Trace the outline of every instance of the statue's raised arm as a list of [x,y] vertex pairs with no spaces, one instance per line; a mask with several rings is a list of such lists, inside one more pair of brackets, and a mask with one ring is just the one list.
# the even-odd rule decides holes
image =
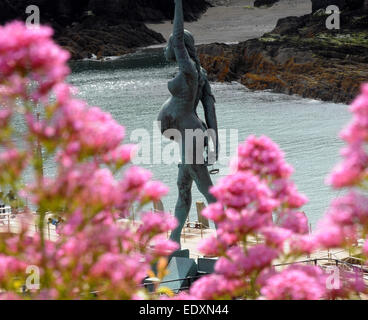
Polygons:
[[173,44],[176,60],[178,64],[181,71],[187,73],[195,73],[196,69],[192,62],[185,45],[184,36],[184,17],[182,0],[175,0],[175,7],[174,28],[172,38]]

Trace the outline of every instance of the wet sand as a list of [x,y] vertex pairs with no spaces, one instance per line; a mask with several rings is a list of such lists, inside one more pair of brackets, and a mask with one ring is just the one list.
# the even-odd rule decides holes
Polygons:
[[[254,0],[231,0],[230,5],[209,8],[199,21],[190,23],[186,23],[185,28],[193,33],[197,44],[205,44],[217,42],[224,43],[235,43],[262,36],[264,33],[272,31],[276,25],[278,19],[289,16],[299,16],[310,13],[312,9],[311,1],[305,0],[282,0],[270,8],[254,8],[253,5]],[[168,40],[173,27],[170,21],[160,24],[147,24],[148,27],[162,34]]]

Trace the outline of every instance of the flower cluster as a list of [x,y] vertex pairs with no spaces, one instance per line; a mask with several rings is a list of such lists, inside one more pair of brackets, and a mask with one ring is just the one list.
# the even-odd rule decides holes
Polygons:
[[261,276],[258,283],[262,286],[261,292],[262,296],[268,299],[273,300],[319,300],[325,297],[326,291],[326,275],[321,268],[313,266],[308,266],[294,265],[278,273],[274,272],[270,272]]
[[[331,206],[325,217],[321,222],[318,234],[323,246],[329,248],[358,246],[359,239],[363,241],[367,238],[368,232],[368,197],[366,193],[367,187],[368,154],[366,150],[368,141],[368,84],[364,84],[360,95],[352,103],[350,110],[353,114],[353,118],[351,122],[341,133],[341,137],[348,145],[342,149],[343,160],[333,171],[327,181],[335,188],[339,189],[348,188],[349,190],[347,194],[333,201]],[[357,250],[364,254],[365,251],[363,246],[363,250]]]
[[341,153],[344,158],[343,162],[338,165],[333,171],[328,180],[335,188],[348,187],[358,185],[366,180],[367,176],[368,160],[368,155],[365,147],[368,140],[368,84],[364,84],[362,87],[362,93],[355,99],[350,108],[350,110],[353,114],[352,122],[341,132],[341,137],[348,145],[342,149]]
[[[367,151],[368,133],[368,83],[362,87],[362,93],[352,104],[350,109],[353,114],[353,120],[347,128],[342,131],[341,136],[348,145],[342,150],[343,162],[337,166],[329,177],[327,182],[336,188],[351,188],[344,196],[335,199],[313,234],[308,234],[308,223],[305,214],[297,210],[306,202],[306,198],[298,193],[293,183],[289,180],[293,170],[284,160],[284,156],[280,149],[268,138],[250,136],[245,143],[239,146],[238,156],[232,163],[233,175],[225,178],[211,190],[218,200],[204,211],[204,215],[215,222],[218,227],[217,238],[206,239],[200,246],[200,250],[207,255],[220,257],[216,265],[216,274],[197,281],[191,291],[192,297],[205,299],[214,298],[232,298],[237,297],[275,299],[345,299],[357,297],[362,293],[367,293],[367,288],[362,273],[352,268],[348,271],[338,268],[337,278],[333,280],[337,286],[328,287],[328,282],[332,279],[317,266],[292,265],[277,271],[272,266],[274,261],[291,263],[303,255],[308,255],[320,250],[336,248],[344,248],[366,262],[368,257],[368,197],[366,193],[367,185],[368,155]],[[261,238],[264,244],[251,245],[248,240]],[[217,287],[210,284],[222,278],[222,286]],[[233,286],[234,280],[237,285]]]
[[[220,257],[215,266],[215,274],[198,280],[190,292],[192,297],[198,299],[223,299],[236,297],[270,299],[305,299],[310,300],[348,298],[367,291],[361,273],[339,271],[339,278],[334,280],[341,284],[336,288],[328,288],[329,277],[320,267],[292,264],[277,271],[271,266],[276,262],[283,264],[297,261],[301,256],[311,254],[317,250],[329,248],[349,248],[352,252],[359,239],[366,239],[368,228],[368,197],[353,191],[343,197],[335,200],[326,215],[319,223],[319,227],[315,233],[308,235],[308,223],[306,215],[298,209],[307,201],[305,197],[297,192],[296,187],[290,180],[293,169],[285,162],[283,154],[276,144],[266,137],[250,136],[245,143],[239,146],[238,156],[232,163],[233,174],[221,180],[211,191],[218,201],[205,209],[203,214],[217,224],[217,238],[210,238],[202,242],[199,248],[205,255]],[[362,125],[368,122],[361,118],[364,113],[363,100],[368,105],[368,100],[361,97],[353,105],[352,109],[361,113],[353,123],[353,128],[344,132],[354,132],[357,139],[366,138]],[[346,176],[351,177],[350,166],[345,164],[333,173],[331,181],[341,181],[341,174],[347,171]],[[360,166],[359,181],[364,181],[364,170]],[[362,254],[367,255],[368,241],[365,241]],[[363,96],[367,94],[366,86],[363,88]],[[222,280],[221,286],[212,285]],[[263,244],[253,244],[260,239]]]
[[[318,248],[344,248],[361,259],[366,263],[368,256],[367,244],[368,228],[368,197],[366,193],[367,187],[368,153],[367,154],[368,132],[368,84],[363,84],[361,93],[353,102],[350,107],[353,117],[352,121],[347,127],[342,130],[340,136],[347,144],[342,150],[343,161],[335,167],[327,181],[334,188],[348,191],[344,195],[334,200],[331,205],[326,214],[320,222],[314,236]],[[361,272],[353,272],[349,273],[341,273],[341,283],[344,283],[339,290],[333,290],[330,294],[330,298],[348,298],[367,291]]]
[[[19,234],[2,236],[0,240],[0,298],[79,299],[99,298],[104,299],[130,299],[140,296],[148,297],[142,285],[144,278],[152,273],[151,266],[177,249],[177,244],[166,240],[166,233],[176,227],[176,220],[168,214],[141,213],[142,223],[135,224],[126,219],[133,204],[141,210],[144,205],[159,200],[169,190],[159,182],[152,181],[152,174],[146,170],[131,165],[122,175],[121,169],[131,162],[135,149],[132,145],[123,144],[125,129],[108,114],[96,107],[89,107],[85,102],[74,98],[75,89],[65,83],[69,70],[66,63],[70,55],[52,41],[52,29],[45,27],[31,29],[18,21],[0,28],[0,143],[3,151],[0,155],[0,186],[5,189],[11,187],[17,197],[27,197],[37,209],[37,230],[44,230],[47,223],[47,213],[51,212],[61,216],[64,221],[58,228],[58,237],[52,241],[47,240],[43,231],[34,232],[30,226],[36,222],[26,207],[19,207],[21,226]],[[20,287],[24,285],[26,265],[36,265],[40,271],[40,290],[34,290],[23,296],[19,295]],[[57,168],[51,177],[44,177],[42,163],[45,157],[54,159]],[[23,115],[25,130],[19,132],[12,125],[12,119],[15,114]],[[34,179],[31,185],[23,186],[21,177],[26,169],[33,169]]]
[[[210,205],[204,210],[203,215],[217,223],[217,237],[204,240],[199,249],[206,255],[220,257],[215,266],[215,274],[198,280],[191,289],[190,294],[197,299],[228,298],[240,297],[255,298],[262,296],[269,299],[276,299],[281,297],[294,298],[302,298],[321,297],[325,293],[322,289],[317,292],[316,288],[317,284],[322,287],[318,272],[308,275],[306,270],[290,270],[289,274],[285,269],[282,273],[273,272],[271,277],[272,266],[275,261],[286,262],[292,257],[297,257],[305,253],[310,248],[303,243],[314,243],[308,240],[308,223],[306,215],[298,210],[307,202],[305,197],[299,193],[290,179],[293,171],[290,165],[285,162],[284,155],[276,144],[265,136],[259,137],[251,136],[238,148],[238,157],[232,161],[233,174],[222,179],[211,191],[218,201]],[[299,281],[282,288],[279,284],[284,277],[293,277],[292,272],[296,273],[294,277],[300,277]],[[301,288],[297,288],[303,284],[303,275],[310,278],[310,282],[316,283],[313,288],[306,285]],[[291,245],[297,242],[301,244],[296,248]],[[217,286],[211,284],[218,283],[221,278],[222,284]],[[262,244],[256,244],[258,239],[262,240]],[[265,274],[269,274],[266,282]],[[304,293],[298,294],[298,290]]]

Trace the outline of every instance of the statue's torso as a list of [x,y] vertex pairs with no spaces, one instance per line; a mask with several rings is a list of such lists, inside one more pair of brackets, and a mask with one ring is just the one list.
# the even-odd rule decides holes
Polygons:
[[193,129],[202,128],[202,123],[198,118],[195,111],[195,103],[198,92],[198,72],[194,75],[187,75],[182,72],[180,72],[174,79],[168,82],[168,88],[172,96],[163,104],[157,120],[161,122],[161,129],[162,133],[170,129],[176,129],[183,133],[185,129]]

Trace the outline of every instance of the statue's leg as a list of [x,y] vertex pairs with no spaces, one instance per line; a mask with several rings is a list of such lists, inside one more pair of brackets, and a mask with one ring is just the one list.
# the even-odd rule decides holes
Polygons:
[[199,190],[204,196],[209,204],[213,203],[217,201],[215,197],[211,194],[210,194],[209,190],[213,185],[208,169],[209,168],[205,165],[193,164],[195,165],[191,165],[191,169],[190,171],[191,175],[197,186]]
[[189,172],[187,165],[180,164],[179,167],[179,171],[177,183],[178,187],[178,198],[177,203],[175,209],[175,216],[177,219],[179,224],[177,228],[171,233],[170,239],[180,244],[180,239],[182,230],[191,208],[192,200],[192,196],[191,192],[192,184],[193,180]]
[[[203,195],[206,199],[208,204],[214,203],[217,201],[215,197],[209,192],[209,190],[213,185],[208,169],[209,168],[205,165],[192,165],[191,168],[191,173],[192,177],[196,184],[198,189]],[[215,222],[215,228],[217,229],[217,225]]]

